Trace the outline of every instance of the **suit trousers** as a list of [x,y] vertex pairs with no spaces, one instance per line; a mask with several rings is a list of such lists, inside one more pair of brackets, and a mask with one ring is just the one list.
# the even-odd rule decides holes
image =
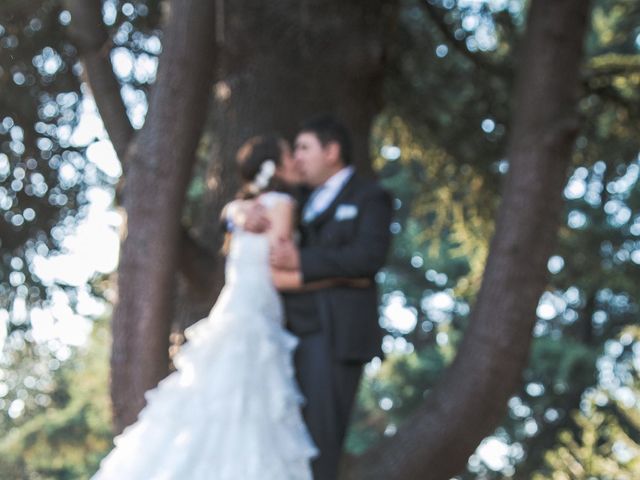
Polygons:
[[301,336],[295,356],[297,379],[301,390],[306,399],[303,409],[304,418],[311,435],[320,452],[319,456],[312,463],[314,480],[336,480],[345,436],[364,364],[360,362],[342,362],[335,359],[329,344],[329,340],[324,332]]

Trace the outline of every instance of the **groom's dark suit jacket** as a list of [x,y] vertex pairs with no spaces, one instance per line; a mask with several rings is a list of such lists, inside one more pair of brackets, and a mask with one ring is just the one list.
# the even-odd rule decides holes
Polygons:
[[385,263],[390,243],[391,197],[378,183],[354,174],[348,181],[327,209],[308,224],[301,222],[299,226],[300,236],[301,268],[305,283],[331,278],[370,278],[369,286],[355,288],[351,286],[331,287],[303,293],[288,293],[283,296],[288,328],[294,333],[301,336],[321,331],[327,334],[336,359],[365,362],[380,354],[382,331],[378,321],[378,296],[374,276]]

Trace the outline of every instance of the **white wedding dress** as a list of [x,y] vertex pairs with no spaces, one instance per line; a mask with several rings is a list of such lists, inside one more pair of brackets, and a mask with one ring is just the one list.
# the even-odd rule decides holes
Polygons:
[[[300,414],[301,396],[295,382],[292,356],[298,339],[284,329],[281,301],[272,283],[268,264],[269,246],[266,236],[235,230],[226,264],[226,284],[209,315],[186,330],[187,342],[173,360],[177,370],[144,395],[148,404],[141,412],[137,421],[115,439],[115,449],[103,460],[94,480],[312,480],[310,461],[317,453]],[[267,193],[259,198],[267,207],[281,199],[283,194]]]

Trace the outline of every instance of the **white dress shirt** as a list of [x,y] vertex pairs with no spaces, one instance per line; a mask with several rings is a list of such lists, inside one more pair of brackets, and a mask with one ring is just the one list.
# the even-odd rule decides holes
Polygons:
[[346,166],[337,172],[332,176],[323,184],[314,190],[305,206],[303,214],[303,220],[308,223],[314,219],[325,210],[333,202],[340,191],[354,173],[354,166]]

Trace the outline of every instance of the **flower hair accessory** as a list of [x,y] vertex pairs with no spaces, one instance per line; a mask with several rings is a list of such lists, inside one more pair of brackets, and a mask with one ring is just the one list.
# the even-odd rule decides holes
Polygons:
[[276,170],[276,164],[272,159],[268,159],[263,162],[259,171],[256,175],[254,179],[253,184],[258,191],[265,189],[269,183],[274,174]]

